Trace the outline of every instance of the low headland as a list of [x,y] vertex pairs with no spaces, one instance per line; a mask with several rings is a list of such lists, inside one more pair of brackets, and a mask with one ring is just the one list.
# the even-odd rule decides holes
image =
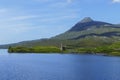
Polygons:
[[63,53],[64,54],[71,53],[86,54],[98,54],[103,55],[116,56],[120,56],[120,42],[116,42],[112,44],[108,46],[109,45],[104,46],[94,47],[76,47],[78,48],[74,47],[62,46],[61,47],[49,46],[41,46],[27,47],[18,46],[14,47],[10,46],[8,50],[9,53]]

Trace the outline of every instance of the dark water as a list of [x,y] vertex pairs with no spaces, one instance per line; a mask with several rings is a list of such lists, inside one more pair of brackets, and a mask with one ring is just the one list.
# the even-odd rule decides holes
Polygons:
[[6,50],[0,50],[0,80],[120,80],[120,57],[110,57],[91,55],[83,55],[63,54],[65,55],[59,54],[8,54]]

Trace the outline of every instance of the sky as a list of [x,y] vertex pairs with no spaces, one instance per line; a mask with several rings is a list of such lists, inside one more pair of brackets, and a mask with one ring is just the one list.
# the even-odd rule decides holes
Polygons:
[[39,39],[44,38],[49,38],[64,32],[71,28],[73,26],[83,18],[86,17],[90,17],[94,19],[95,20],[108,22],[113,23],[115,24],[120,23],[120,0],[0,0],[0,44],[5,44],[14,43],[22,41]]

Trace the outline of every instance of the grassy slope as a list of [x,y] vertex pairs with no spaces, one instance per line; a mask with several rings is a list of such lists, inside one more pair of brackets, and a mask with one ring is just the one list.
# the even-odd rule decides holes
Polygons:
[[90,28],[90,29],[77,32],[67,32],[62,34],[52,38],[55,39],[72,39],[83,35],[87,35],[92,33],[99,34],[110,32],[119,32],[120,35],[120,28],[116,28],[106,27],[97,28],[93,27],[94,28]]

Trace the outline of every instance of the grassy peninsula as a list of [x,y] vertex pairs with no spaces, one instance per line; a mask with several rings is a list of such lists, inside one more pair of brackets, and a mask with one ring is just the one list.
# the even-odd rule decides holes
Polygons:
[[11,53],[61,53],[61,50],[59,48],[51,46],[45,47],[38,46],[36,47],[25,47],[20,46],[16,47],[9,47],[8,52]]
[[89,54],[87,53],[92,54],[98,54],[96,53],[107,55],[116,56],[120,56],[120,42],[116,42],[112,44],[108,46],[109,45],[104,46],[94,47],[73,47],[75,46],[69,47],[70,46],[63,47],[63,50],[60,49],[62,48],[52,46],[48,46],[44,47],[46,46],[42,47],[44,46],[29,47],[21,47],[23,46],[19,47],[21,46],[17,47],[9,47],[8,52],[11,53],[74,53],[85,54]]

